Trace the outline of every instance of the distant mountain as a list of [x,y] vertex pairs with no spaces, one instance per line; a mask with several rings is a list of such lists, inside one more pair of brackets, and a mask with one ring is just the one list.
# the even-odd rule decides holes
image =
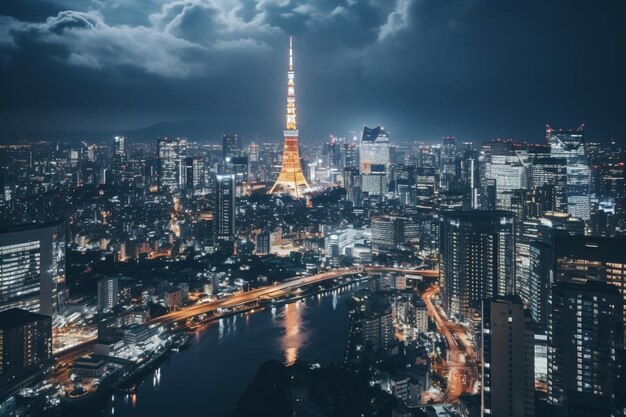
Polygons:
[[215,126],[211,126],[210,123],[198,120],[186,120],[188,121],[170,122],[165,121],[157,123],[153,125],[138,129],[119,132],[119,134],[126,136],[136,141],[152,141],[159,137],[185,137],[191,140],[217,140],[224,132],[215,132]]
[[136,129],[126,130],[94,131],[42,131],[20,132],[0,132],[0,141],[5,143],[18,141],[57,140],[74,142],[87,141],[93,141],[98,142],[111,140],[112,137],[117,135],[126,136],[130,141],[147,142],[151,142],[156,140],[156,138],[165,136],[170,137],[185,137],[191,140],[216,142],[226,132],[206,121],[194,120],[187,120],[175,122],[163,121],[149,126]]

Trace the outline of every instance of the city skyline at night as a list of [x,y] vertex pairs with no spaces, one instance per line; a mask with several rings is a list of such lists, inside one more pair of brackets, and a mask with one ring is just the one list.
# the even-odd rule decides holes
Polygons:
[[0,270],[0,417],[205,417],[626,417],[626,151],[623,94],[626,8],[622,2],[536,1],[507,3],[482,0],[33,0],[0,2]]

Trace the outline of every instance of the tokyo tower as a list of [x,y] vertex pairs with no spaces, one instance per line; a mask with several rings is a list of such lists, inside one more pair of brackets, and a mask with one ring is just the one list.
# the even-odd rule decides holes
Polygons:
[[287,193],[297,198],[301,197],[304,193],[312,191],[302,171],[300,161],[298,143],[298,132],[296,119],[294,67],[293,62],[293,40],[291,36],[289,39],[289,55],[288,78],[287,100],[286,127],[283,132],[284,136],[284,149],[281,170],[275,183],[269,192],[271,194]]

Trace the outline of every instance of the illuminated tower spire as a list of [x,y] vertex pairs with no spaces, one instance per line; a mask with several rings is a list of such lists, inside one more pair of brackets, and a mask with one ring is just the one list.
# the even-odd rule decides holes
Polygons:
[[295,75],[293,61],[293,38],[289,37],[289,55],[288,78],[286,123],[286,127],[284,131],[284,148],[281,171],[275,183],[268,193],[287,193],[292,195],[297,198],[302,196],[303,193],[312,191],[302,171],[300,161],[298,143],[298,133],[296,117],[295,94]]

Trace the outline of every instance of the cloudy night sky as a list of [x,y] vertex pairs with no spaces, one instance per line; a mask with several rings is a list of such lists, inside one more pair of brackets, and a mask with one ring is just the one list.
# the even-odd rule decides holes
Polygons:
[[112,131],[137,129],[164,121],[195,121],[192,139],[214,139],[227,132],[280,139],[284,121],[288,35],[295,36],[296,93],[301,139],[319,139],[380,123],[391,132],[392,140],[434,140],[447,135],[477,141],[501,137],[541,141],[546,122],[556,127],[574,127],[585,121],[589,138],[601,140],[626,138],[626,1],[387,0],[1,0],[0,5],[0,136],[6,139],[34,139],[61,131]]

